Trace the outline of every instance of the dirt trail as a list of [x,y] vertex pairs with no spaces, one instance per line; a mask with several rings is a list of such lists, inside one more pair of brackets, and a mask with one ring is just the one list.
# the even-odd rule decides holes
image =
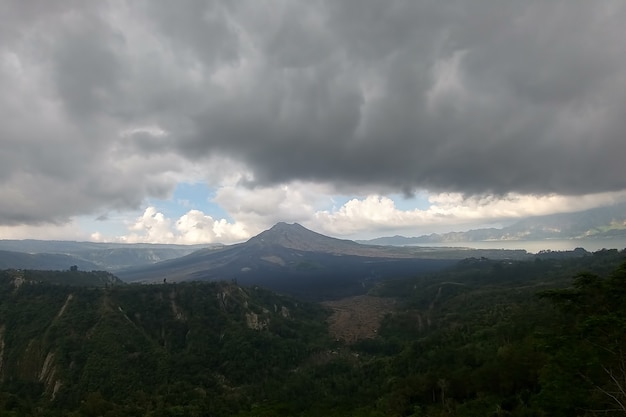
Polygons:
[[321,303],[333,310],[333,314],[329,319],[329,329],[334,338],[348,343],[352,343],[360,339],[369,338],[374,338],[380,325],[381,321],[387,313],[391,312],[395,304],[395,300],[390,298],[383,298],[365,295],[361,295],[332,301],[328,301]]

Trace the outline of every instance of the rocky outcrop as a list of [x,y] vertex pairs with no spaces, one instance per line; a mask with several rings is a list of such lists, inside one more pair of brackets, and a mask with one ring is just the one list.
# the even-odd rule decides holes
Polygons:
[[172,313],[175,319],[179,321],[185,321],[186,319],[185,315],[182,309],[176,302],[176,295],[175,291],[171,291],[169,295],[170,301],[170,305]]
[[248,328],[256,330],[263,330],[267,328],[270,322],[269,318],[264,319],[259,317],[259,315],[253,312],[250,312],[245,315]]

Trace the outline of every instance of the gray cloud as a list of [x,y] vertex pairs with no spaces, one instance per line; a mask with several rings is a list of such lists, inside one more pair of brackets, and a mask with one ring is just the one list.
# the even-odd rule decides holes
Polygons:
[[[419,187],[471,192],[584,193],[624,188],[626,180],[620,159],[626,146],[620,135],[622,120],[615,108],[622,109],[624,52],[619,24],[625,9],[619,4],[557,3],[547,5],[543,2],[492,4],[460,1],[457,5],[421,2],[356,3],[345,2],[321,12],[332,49],[304,68],[282,65],[293,54],[286,46],[280,50],[287,58],[275,58],[276,49],[269,49],[272,62],[262,62],[257,73],[259,81],[224,99],[217,99],[194,119],[195,135],[181,148],[194,154],[219,151],[244,159],[254,170],[260,183],[287,181],[294,177],[323,181],[386,185],[408,189]],[[304,25],[293,25],[293,34],[283,33],[284,42],[301,38]],[[264,46],[263,33],[258,33],[258,46]],[[304,44],[293,43],[293,50]]]
[[[0,224],[63,221],[74,215],[139,206],[145,197],[167,197],[188,160],[199,165],[211,157],[226,156],[249,166],[256,184],[269,185],[297,179],[333,183],[345,190],[351,187],[410,192],[419,188],[477,193],[548,193],[579,194],[626,189],[625,140],[626,81],[625,6],[621,1],[500,1],[368,1],[364,0],[277,2],[232,1],[58,2],[24,2],[13,0],[2,3],[5,24],[0,30],[0,87],[5,94],[0,98],[0,191],[5,197],[0,205]],[[166,135],[128,131],[158,126]]]

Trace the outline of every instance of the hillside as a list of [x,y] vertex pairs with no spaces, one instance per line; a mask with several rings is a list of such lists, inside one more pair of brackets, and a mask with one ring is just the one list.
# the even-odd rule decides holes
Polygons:
[[9,280],[17,290],[21,285],[25,285],[43,284],[59,286],[70,286],[92,288],[104,288],[123,285],[125,284],[116,276],[106,271],[81,271],[75,265],[66,270],[51,270],[9,269],[3,271],[3,276],[5,280]]
[[60,285],[53,278],[43,281],[25,280],[10,271],[0,272],[0,392],[11,393],[0,395],[0,413],[13,406],[19,416],[41,399],[53,410],[81,409],[88,416],[90,406],[106,411],[115,404],[127,404],[123,415],[136,415],[135,409],[143,408],[174,412],[177,408],[230,415],[235,408],[247,406],[248,390],[241,388],[249,384],[258,386],[267,378],[278,381],[328,342],[324,323],[327,313],[319,307],[272,294],[260,289],[245,289],[230,283],[194,283],[171,285],[92,287]]
[[445,271],[378,283],[368,295],[324,303],[327,307],[282,296],[256,287],[241,287],[232,282],[189,282],[172,284],[80,286],[39,271],[36,279],[23,279],[13,271],[0,271],[0,416],[56,417],[61,416],[279,416],[423,416],[427,417],[540,416],[590,416],[588,410],[597,410],[603,415],[616,416],[615,402],[603,392],[614,392],[611,376],[619,376],[626,340],[622,326],[626,316],[623,301],[626,278],[626,253],[609,250],[578,257],[537,258],[531,261],[468,259]]
[[91,270],[100,269],[96,263],[90,262],[70,255],[45,253],[35,253],[35,254],[11,251],[0,250],[0,269],[29,269],[52,270],[66,270],[75,265],[84,270]]
[[87,242],[34,240],[0,240],[0,268],[55,270],[63,270],[74,264],[84,270],[103,270],[114,271],[124,268],[154,263],[183,256],[204,248],[220,248],[220,244],[202,245],[135,244]]

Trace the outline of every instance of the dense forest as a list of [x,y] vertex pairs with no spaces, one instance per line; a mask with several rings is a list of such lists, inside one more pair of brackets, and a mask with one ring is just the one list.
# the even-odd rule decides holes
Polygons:
[[332,335],[327,324],[333,312],[322,304],[305,302],[256,287],[242,287],[232,282],[125,285],[106,273],[73,271],[53,272],[8,270],[0,272],[0,415],[5,416],[402,416],[611,416],[626,415],[626,303],[626,252],[605,250],[578,257],[538,256],[529,261],[467,259],[444,271],[384,282],[372,289],[368,295],[394,300],[394,307],[383,319],[375,337],[348,342]]

